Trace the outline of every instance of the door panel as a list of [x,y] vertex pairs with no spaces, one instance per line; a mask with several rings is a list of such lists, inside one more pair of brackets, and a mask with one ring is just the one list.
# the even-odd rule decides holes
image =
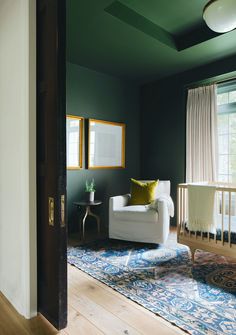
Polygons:
[[38,269],[38,311],[44,315],[58,330],[66,327],[67,317],[67,261],[66,257],[67,237],[65,218],[66,172],[66,105],[65,100],[66,86],[65,35],[66,0],[37,0],[37,197]]

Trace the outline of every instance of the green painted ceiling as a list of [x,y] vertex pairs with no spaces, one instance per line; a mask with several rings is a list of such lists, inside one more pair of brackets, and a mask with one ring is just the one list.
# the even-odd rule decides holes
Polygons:
[[209,30],[202,19],[202,9],[208,0],[121,0],[117,1],[111,0],[67,0],[67,59],[71,62],[116,76],[143,82],[171,75],[236,54],[236,30],[226,34],[218,35]]

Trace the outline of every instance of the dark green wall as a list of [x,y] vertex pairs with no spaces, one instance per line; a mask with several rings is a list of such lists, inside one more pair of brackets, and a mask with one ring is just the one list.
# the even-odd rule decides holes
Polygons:
[[103,229],[108,226],[108,201],[110,196],[127,193],[129,190],[129,177],[140,178],[140,129],[139,90],[134,84],[73,64],[67,62],[67,114],[77,115],[86,118],[92,118],[111,121],[124,122],[126,125],[126,168],[117,170],[111,169],[89,170],[84,167],[82,170],[72,170],[67,171],[67,195],[69,232],[78,231],[78,214],[72,203],[84,198],[84,190],[85,180],[94,178],[97,190],[95,197],[103,201],[103,205],[95,209],[101,216]]
[[197,82],[200,86],[201,82],[207,83],[209,78],[223,78],[226,76],[222,75],[236,70],[236,56],[201,67],[197,68],[190,71],[152,83],[146,85],[141,88],[141,177],[144,179],[151,179],[155,178],[171,180],[172,195],[176,205],[176,196],[177,184],[185,181],[185,151],[186,105],[186,98],[187,86]]

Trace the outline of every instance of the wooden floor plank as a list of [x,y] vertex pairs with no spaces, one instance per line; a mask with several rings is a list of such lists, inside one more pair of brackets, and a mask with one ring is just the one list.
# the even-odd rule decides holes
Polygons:
[[90,322],[79,312],[75,309],[69,304],[68,317],[68,325],[66,329],[64,330],[65,334],[70,335],[78,335],[78,331],[80,335],[103,335],[104,333],[102,332],[95,326]]
[[99,329],[105,334],[108,335],[112,334],[113,335],[127,334],[128,335],[140,335],[141,333],[137,331],[119,318],[101,306],[90,299],[85,295],[81,294],[78,296],[70,292],[70,300],[74,308],[81,311],[82,315],[95,325]]
[[71,268],[70,271],[70,283],[69,287],[70,293],[74,294],[78,297],[83,294],[87,297],[115,315],[142,334],[145,335],[154,334],[157,328],[161,334],[166,335],[186,334],[178,328],[173,326],[163,319],[154,314],[111,289],[107,289],[107,285],[102,284],[88,275],[82,272],[78,274],[78,269]]

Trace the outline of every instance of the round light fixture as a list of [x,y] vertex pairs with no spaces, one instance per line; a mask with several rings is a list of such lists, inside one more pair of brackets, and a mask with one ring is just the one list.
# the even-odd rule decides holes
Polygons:
[[210,29],[216,32],[220,33],[224,33],[232,30],[236,28],[236,0],[212,0],[208,2],[204,8],[203,13],[203,18]]

